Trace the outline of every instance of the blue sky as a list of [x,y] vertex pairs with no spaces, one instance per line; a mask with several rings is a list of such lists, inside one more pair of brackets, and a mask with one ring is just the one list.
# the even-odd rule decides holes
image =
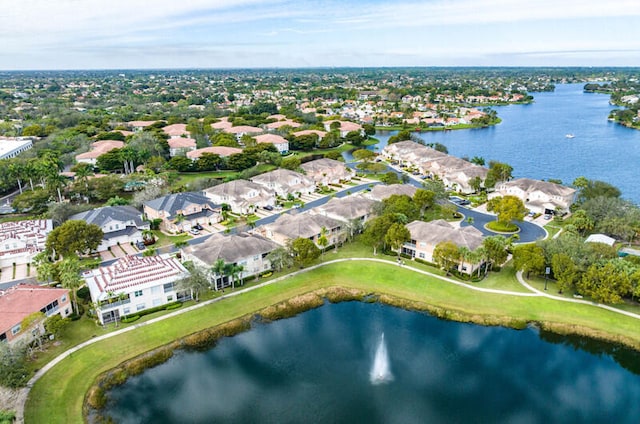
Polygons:
[[294,0],[2,0],[0,10],[0,69],[189,68],[193,67],[222,68],[368,66],[640,66],[640,0],[635,0],[447,0],[399,1],[362,0],[322,1]]

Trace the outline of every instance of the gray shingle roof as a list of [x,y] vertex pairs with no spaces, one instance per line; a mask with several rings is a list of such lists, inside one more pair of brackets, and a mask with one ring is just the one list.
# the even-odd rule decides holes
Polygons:
[[73,215],[68,219],[73,220],[82,220],[90,224],[94,224],[101,227],[107,222],[111,220],[122,221],[128,221],[133,220],[136,226],[140,227],[144,225],[141,212],[131,206],[106,206]]
[[410,231],[412,239],[418,242],[424,242],[434,246],[441,242],[450,241],[460,247],[466,247],[471,250],[474,250],[482,244],[483,237],[481,232],[473,227],[469,226],[461,228],[455,228],[450,224],[443,220],[437,220],[429,222],[414,221],[407,225],[407,229]]
[[259,235],[246,233],[224,235],[220,233],[214,234],[203,243],[185,248],[185,252],[196,257],[208,265],[213,265],[218,259],[222,259],[227,263],[235,263],[242,259],[252,256],[266,254],[280,247],[278,244]]
[[170,217],[174,217],[178,212],[178,211],[185,210],[187,206],[191,204],[202,205],[206,205],[212,210],[221,208],[220,206],[215,204],[204,195],[196,192],[184,192],[182,193],[177,193],[168,195],[145,202],[144,205],[159,211],[161,210],[169,213]]
[[329,230],[339,227],[344,224],[337,220],[321,215],[304,213],[294,215],[290,214],[284,214],[277,219],[274,223],[266,225],[272,232],[281,234],[286,237],[291,239],[304,238],[310,238],[321,233],[323,227]]

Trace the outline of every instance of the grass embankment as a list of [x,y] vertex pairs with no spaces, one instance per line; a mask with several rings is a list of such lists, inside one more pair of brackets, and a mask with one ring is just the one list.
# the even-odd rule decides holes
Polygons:
[[431,311],[441,317],[485,324],[503,324],[517,327],[532,321],[540,322],[543,327],[564,333],[577,333],[625,343],[640,350],[640,327],[637,320],[586,305],[565,303],[540,297],[520,297],[479,292],[438,280],[392,264],[368,263],[354,261],[329,265],[235,297],[226,299],[191,312],[156,323],[147,327],[105,340],[78,351],[54,367],[35,384],[30,394],[25,413],[26,423],[70,423],[83,422],[82,412],[85,396],[99,375],[118,366],[122,362],[196,332],[236,319],[248,316],[262,309],[315,290],[331,287],[340,287],[378,294],[383,301],[402,307]]

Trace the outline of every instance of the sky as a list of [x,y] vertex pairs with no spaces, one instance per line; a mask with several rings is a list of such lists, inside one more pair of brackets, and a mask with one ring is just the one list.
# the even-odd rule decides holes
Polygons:
[[401,0],[391,1],[369,0],[0,0],[0,70],[36,69],[227,68],[265,68],[415,66],[640,66],[640,0]]

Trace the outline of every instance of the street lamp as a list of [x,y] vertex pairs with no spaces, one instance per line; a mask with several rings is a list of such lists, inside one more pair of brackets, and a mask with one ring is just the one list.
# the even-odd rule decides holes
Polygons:
[[550,267],[546,267],[545,270],[545,282],[544,289],[546,292],[547,288],[547,285],[548,277],[550,273],[551,270]]

